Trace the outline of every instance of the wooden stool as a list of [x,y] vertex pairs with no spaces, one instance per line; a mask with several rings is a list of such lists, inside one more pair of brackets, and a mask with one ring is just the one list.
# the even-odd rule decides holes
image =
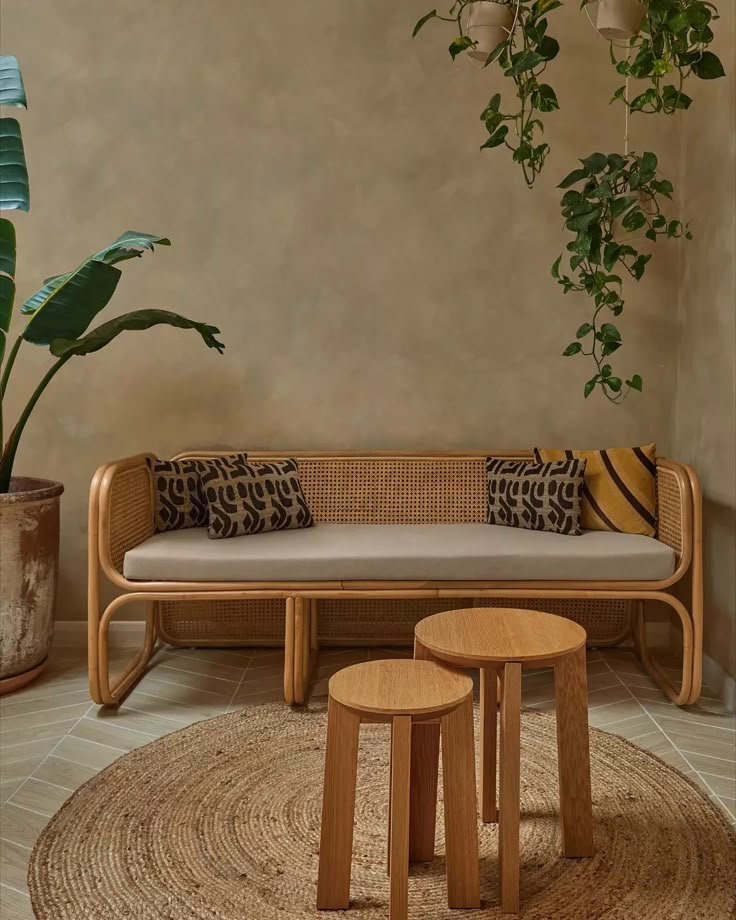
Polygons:
[[[329,681],[328,721],[317,901],[317,909],[345,909],[349,907],[351,863],[360,722],[383,722],[391,724],[389,840],[390,920],[406,920],[408,908],[408,866],[414,847],[410,838],[429,837],[429,820],[433,842],[436,811],[437,770],[440,730],[442,738],[448,903],[451,908],[478,908],[480,904],[479,866],[471,678],[431,662],[396,659],[356,664],[335,674]],[[434,772],[425,770],[425,759],[434,765]],[[427,789],[417,789],[417,783],[427,781]],[[426,814],[416,808],[416,802],[427,808]]]
[[[480,793],[482,820],[487,823],[499,821],[499,862],[502,912],[519,911],[520,732],[521,668],[554,665],[557,726],[562,846],[565,858],[593,856],[592,811],[590,776],[585,646],[586,634],[582,626],[556,615],[525,609],[471,608],[438,613],[421,621],[415,629],[415,659],[438,660],[459,667],[480,669],[481,686]],[[498,689],[500,683],[500,727],[499,812],[496,807],[496,748]],[[417,844],[428,853],[433,846],[434,823],[428,820],[424,827],[425,838]],[[435,739],[423,739],[435,762],[424,761],[426,771],[436,771]],[[429,799],[421,804],[425,810],[434,806]]]

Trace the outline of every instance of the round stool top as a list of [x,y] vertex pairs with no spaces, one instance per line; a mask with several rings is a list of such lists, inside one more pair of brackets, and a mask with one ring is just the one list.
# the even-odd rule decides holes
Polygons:
[[446,668],[433,662],[404,659],[386,659],[357,664],[346,668],[333,675],[329,682],[329,695],[339,703],[351,709],[375,715],[422,715],[445,712],[453,709],[472,695],[473,683],[469,676]]
[[533,663],[553,660],[580,649],[586,642],[586,632],[581,626],[565,618],[536,610],[501,608],[483,608],[479,607],[447,611],[430,616],[416,624],[415,639],[435,656],[454,664],[470,667],[482,667],[487,664],[514,661]]

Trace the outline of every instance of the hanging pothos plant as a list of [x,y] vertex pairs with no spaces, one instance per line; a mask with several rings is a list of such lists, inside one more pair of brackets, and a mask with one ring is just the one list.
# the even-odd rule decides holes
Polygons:
[[[670,114],[690,106],[692,99],[683,92],[684,81],[692,74],[701,79],[714,79],[725,75],[721,60],[708,47],[715,37],[709,24],[718,17],[716,6],[704,0],[643,0],[645,14],[638,33],[631,38],[623,58],[617,58],[613,42],[610,47],[612,63],[623,77],[648,81],[652,84],[629,100],[625,84],[617,89],[612,100],[620,99],[633,111]],[[582,7],[588,6],[597,0],[582,0]]]
[[[415,25],[413,36],[432,18],[454,23],[459,32],[448,47],[453,59],[467,51],[485,67],[495,62],[514,83],[519,106],[512,112],[503,111],[501,93],[494,94],[480,116],[489,134],[481,150],[504,146],[512,152],[513,160],[521,166],[527,186],[531,187],[543,167],[549,151],[549,145],[538,139],[544,128],[540,115],[560,108],[555,92],[550,85],[540,80],[548,65],[559,53],[559,43],[547,33],[547,13],[562,6],[560,0],[486,0],[457,0],[450,8],[447,16],[438,15],[436,8],[424,16]],[[509,7],[508,29],[500,32],[501,40],[491,47],[483,47],[483,27],[474,27],[471,16],[483,6]]]
[[561,201],[565,226],[575,237],[566,246],[571,276],[561,271],[562,255],[553,263],[552,274],[566,292],[585,292],[591,299],[591,317],[578,328],[575,339],[562,353],[566,356],[581,354],[593,360],[596,372],[584,385],[586,399],[597,386],[610,401],[621,402],[631,389],[642,391],[643,381],[638,373],[623,382],[606,360],[622,347],[621,332],[610,319],[620,316],[624,308],[623,289],[624,273],[638,282],[644,274],[652,253],[641,253],[636,244],[639,236],[655,243],[660,236],[691,239],[691,232],[678,220],[670,220],[661,212],[661,198],[672,198],[673,186],[668,180],[657,176],[657,156],[648,151],[641,156],[595,153],[581,161],[581,167],[570,173],[558,187],[566,189]]

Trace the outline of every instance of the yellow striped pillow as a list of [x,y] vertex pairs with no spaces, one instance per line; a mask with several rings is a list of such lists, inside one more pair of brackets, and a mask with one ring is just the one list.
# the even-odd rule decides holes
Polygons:
[[591,530],[614,531],[654,536],[656,532],[656,444],[651,444],[638,447],[595,450],[533,449],[538,463],[566,459],[585,459],[586,463],[581,513],[581,524],[584,529]]

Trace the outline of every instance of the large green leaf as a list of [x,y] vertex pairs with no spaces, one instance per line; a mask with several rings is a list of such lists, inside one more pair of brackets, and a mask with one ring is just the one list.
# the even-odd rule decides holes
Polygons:
[[[154,244],[171,246],[171,241],[167,238],[135,231],[126,231],[110,244],[88,258],[84,264],[96,260],[111,265],[124,260],[139,257],[143,254],[144,249],[154,251]],[[21,307],[21,312],[25,314],[32,314],[45,302],[48,296],[74,273],[69,272],[45,279],[43,287],[28,298]]]
[[82,335],[94,318],[107,304],[113,295],[121,274],[120,270],[101,261],[89,260],[71,274],[55,279],[38,293],[47,292],[34,308],[33,313],[22,334],[24,339],[38,345],[47,345],[57,338],[75,339]]
[[111,265],[124,260],[142,256],[144,250],[154,251],[154,244],[170,246],[172,242],[167,238],[135,231],[126,231],[117,238],[113,243],[96,253],[92,258],[105,262]]
[[14,225],[8,220],[3,218],[0,222],[0,362],[4,355],[8,330],[10,325],[15,292],[15,284],[14,280],[15,272],[16,241]]
[[17,58],[11,55],[0,55],[0,105],[21,107],[26,108],[27,102],[23,82]]
[[56,357],[65,358],[77,355],[81,356],[100,350],[122,332],[134,330],[143,330],[156,325],[164,324],[184,329],[193,329],[199,333],[207,346],[217,349],[221,354],[226,346],[214,337],[220,332],[217,327],[194,321],[170,311],[152,309],[131,312],[115,318],[99,326],[80,339],[59,338],[51,343],[50,350]]
[[16,237],[15,228],[11,221],[4,218],[0,218],[0,274],[9,276],[15,278],[16,252]]
[[30,196],[27,170],[20,126],[17,120],[13,118],[0,118],[0,209],[9,210],[16,209],[28,211],[30,206]]

